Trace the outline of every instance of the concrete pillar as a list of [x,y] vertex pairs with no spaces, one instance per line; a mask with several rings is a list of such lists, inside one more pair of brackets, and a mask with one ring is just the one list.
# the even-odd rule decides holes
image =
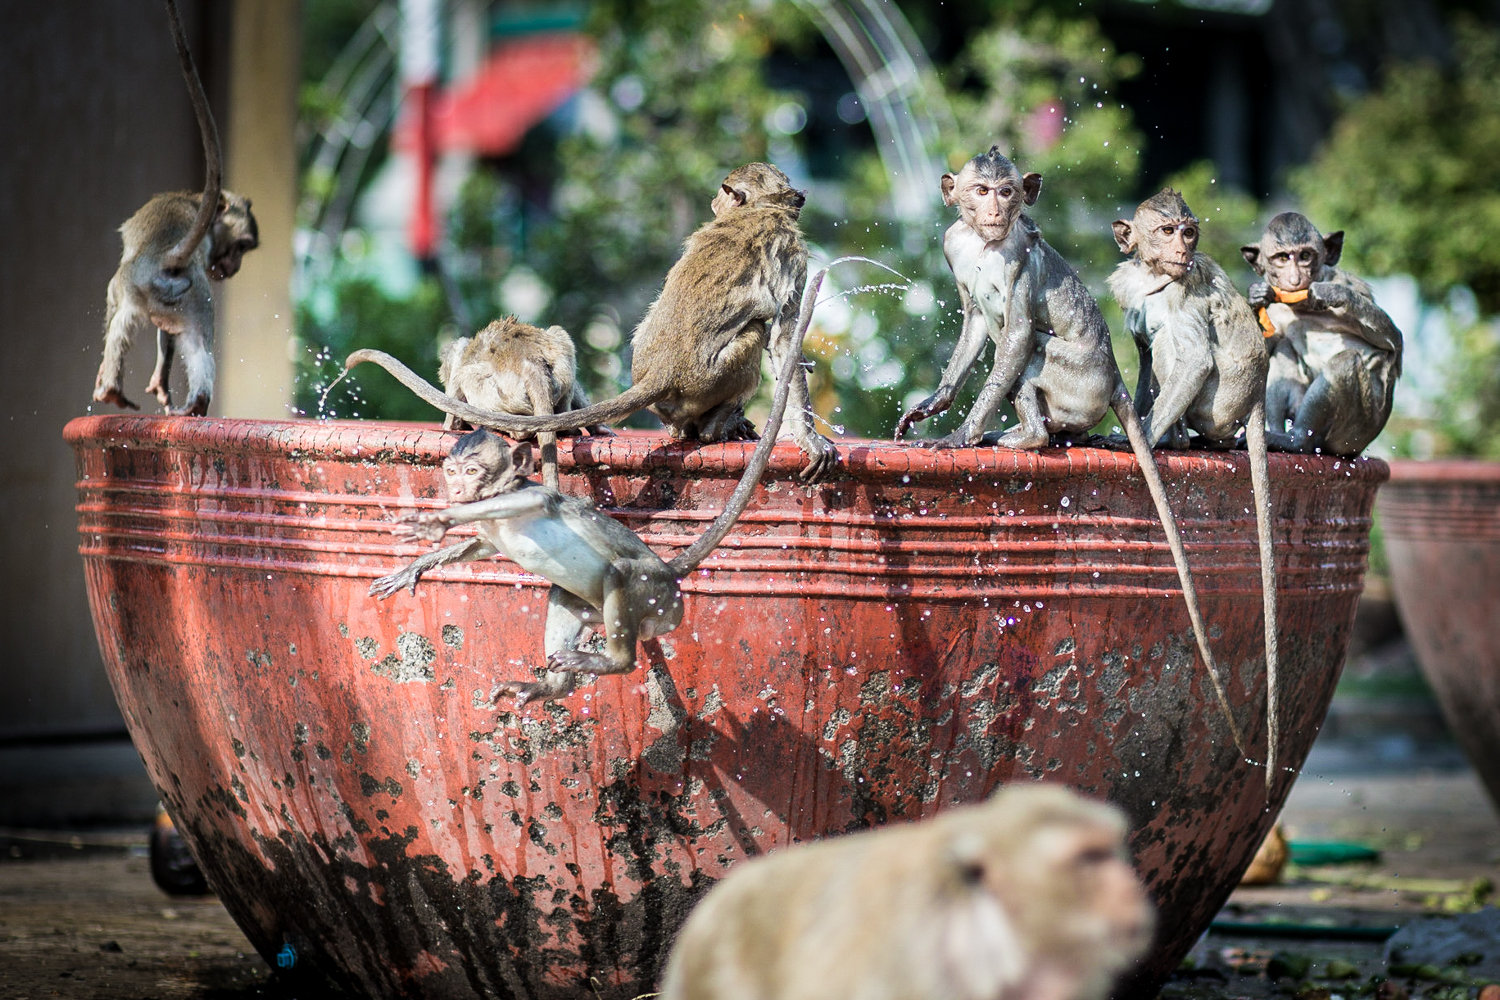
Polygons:
[[300,75],[300,0],[238,0],[233,8],[229,62],[229,117],[225,132],[226,188],[251,198],[259,228],[260,248],[245,257],[241,272],[223,285],[218,351],[219,367],[214,409],[223,416],[270,419],[287,419],[292,398],[293,372],[289,343],[294,331],[291,287],[297,182],[295,135],[298,83]]

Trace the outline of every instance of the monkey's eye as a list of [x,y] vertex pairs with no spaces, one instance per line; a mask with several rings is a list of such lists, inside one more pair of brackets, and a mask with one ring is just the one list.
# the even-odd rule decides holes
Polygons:
[[1299,254],[1299,261],[1305,263],[1309,262],[1312,258],[1312,254],[1311,251],[1304,249]]
[[981,197],[987,196],[989,194],[991,189],[985,185],[978,185],[975,189],[976,194]]
[[1197,235],[1197,230],[1193,227],[1189,226],[1182,229],[1182,233],[1185,239],[1194,239]]
[[963,884],[972,886],[980,884],[983,878],[984,872],[983,866],[975,861],[961,864],[959,872],[960,878]]
[[473,464],[465,466],[464,471],[464,475],[479,475],[482,471],[478,465]]
[[1008,186],[1001,189],[1000,192],[1001,196],[1007,199],[1011,198],[1014,192],[1013,188]]
[[1080,851],[1077,857],[1079,863],[1085,865],[1096,865],[1108,863],[1116,859],[1115,851],[1102,846],[1092,846]]
[[1272,255],[1272,260],[1280,264],[1284,264],[1290,262],[1290,254],[1286,252],[1279,252]]
[[1176,227],[1172,225],[1165,225],[1160,228],[1160,232],[1165,236],[1171,237],[1176,232]]

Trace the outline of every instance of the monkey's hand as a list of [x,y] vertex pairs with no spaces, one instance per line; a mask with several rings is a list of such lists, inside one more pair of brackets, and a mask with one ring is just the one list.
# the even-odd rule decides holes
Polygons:
[[946,411],[952,403],[953,394],[940,389],[910,410],[898,421],[893,438],[899,442],[911,425]]
[[417,513],[402,515],[392,526],[392,532],[400,539],[410,541],[438,542],[443,538],[449,526],[449,517],[444,511],[431,513]]
[[1309,311],[1321,311],[1346,308],[1351,304],[1352,295],[1348,287],[1336,282],[1313,282],[1309,289],[1309,294],[1304,305]]
[[139,406],[124,396],[122,390],[116,386],[102,386],[96,385],[93,395],[94,401],[112,403],[121,408],[135,410],[140,410]]
[[1262,281],[1250,284],[1247,297],[1250,305],[1253,309],[1262,309],[1267,307],[1276,300],[1270,285],[1266,282]]
[[372,582],[368,590],[368,594],[382,600],[386,599],[408,587],[414,595],[421,573],[415,568],[415,564],[410,564],[394,573],[377,579]]

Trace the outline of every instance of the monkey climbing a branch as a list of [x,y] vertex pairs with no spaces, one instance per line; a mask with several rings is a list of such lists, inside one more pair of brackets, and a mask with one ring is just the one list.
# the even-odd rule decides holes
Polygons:
[[[549,487],[529,481],[532,448],[525,442],[508,450],[496,436],[482,429],[458,439],[442,468],[451,507],[438,512],[407,515],[392,529],[402,537],[437,542],[451,527],[473,522],[480,537],[430,554],[373,583],[369,592],[382,598],[415,584],[423,573],[439,565],[503,554],[522,568],[551,581],[545,630],[546,668],[538,681],[505,681],[497,685],[495,696],[514,695],[520,704],[559,697],[573,690],[581,674],[623,674],[635,669],[637,641],[669,633],[681,623],[684,607],[679,582],[694,570],[724,538],[747,505],[768,465],[799,367],[801,348],[826,268],[815,276],[802,303],[801,313],[779,370],[771,411],[760,439],[733,494],[708,530],[674,559],[664,562],[636,534],[584,499],[566,496]],[[606,648],[600,654],[576,648],[585,627],[597,624],[603,627]]]

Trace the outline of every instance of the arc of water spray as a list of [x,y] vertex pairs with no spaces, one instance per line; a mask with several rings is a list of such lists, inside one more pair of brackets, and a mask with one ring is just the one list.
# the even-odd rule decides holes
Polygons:
[[904,15],[894,4],[870,0],[795,0],[830,43],[851,79],[868,116],[882,161],[890,177],[894,212],[901,221],[923,220],[937,205],[935,179],[944,168],[937,154],[939,125],[952,127],[952,114],[943,95],[926,84],[933,76],[933,68]]

